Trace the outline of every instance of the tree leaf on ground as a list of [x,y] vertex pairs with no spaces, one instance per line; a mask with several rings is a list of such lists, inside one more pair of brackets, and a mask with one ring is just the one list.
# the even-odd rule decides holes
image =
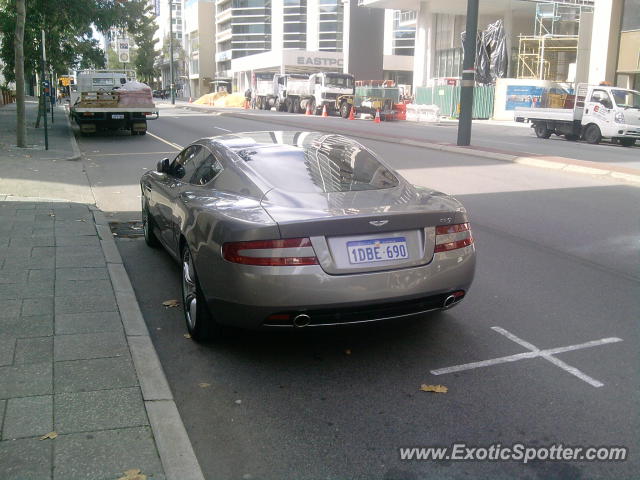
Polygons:
[[182,335],[184,336],[184,338],[190,339],[191,337],[191,335],[187,333],[187,334]]
[[430,385],[422,384],[420,388],[421,391],[439,393],[447,393],[448,389],[448,387],[441,385]]
[[171,300],[167,300],[162,303],[162,305],[168,308],[178,307],[181,304],[177,301],[179,300],[172,299]]
[[211,386],[211,384],[209,383],[203,382],[198,385],[202,388],[206,388]]
[[144,474],[142,474],[140,469],[131,469],[124,472],[124,476],[117,479],[120,480],[147,480],[147,476]]
[[351,355],[352,351],[349,349],[347,349],[343,352],[347,355]]
[[59,435],[55,432],[50,432],[40,437],[40,440],[50,439],[54,439]]

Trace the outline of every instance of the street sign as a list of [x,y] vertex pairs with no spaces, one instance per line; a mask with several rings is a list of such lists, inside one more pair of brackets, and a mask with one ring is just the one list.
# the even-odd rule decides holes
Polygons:
[[129,43],[128,39],[118,39],[117,44],[118,58],[120,63],[129,63],[130,61],[129,47]]

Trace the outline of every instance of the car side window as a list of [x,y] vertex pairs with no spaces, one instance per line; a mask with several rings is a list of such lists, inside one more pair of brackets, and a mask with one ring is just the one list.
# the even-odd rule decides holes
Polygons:
[[601,103],[605,108],[613,108],[612,103],[607,92],[603,90],[594,90],[592,94],[591,102]]
[[175,158],[171,166],[170,173],[174,178],[187,181],[192,177],[196,167],[196,160],[198,156],[203,148],[198,145],[193,145],[188,147]]
[[213,154],[204,149],[202,150],[208,153],[197,167],[190,183],[197,185],[205,185],[215,178],[223,169],[222,164],[217,160]]

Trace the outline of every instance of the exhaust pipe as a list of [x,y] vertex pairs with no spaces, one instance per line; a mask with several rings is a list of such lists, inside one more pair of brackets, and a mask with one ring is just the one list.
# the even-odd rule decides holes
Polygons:
[[303,314],[298,314],[293,320],[293,326],[297,328],[300,328],[305,327],[309,325],[311,321],[311,317],[309,315]]
[[445,300],[443,304],[444,309],[445,308],[448,308],[452,306],[457,300],[457,298],[453,295],[449,295]]

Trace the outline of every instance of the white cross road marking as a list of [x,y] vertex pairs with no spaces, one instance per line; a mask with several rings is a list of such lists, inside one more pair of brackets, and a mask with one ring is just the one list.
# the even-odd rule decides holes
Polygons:
[[434,375],[440,375],[490,366],[505,363],[514,362],[520,360],[540,357],[546,360],[591,385],[597,388],[602,387],[604,384],[590,377],[574,367],[569,365],[553,356],[560,353],[612,343],[621,342],[621,338],[613,337],[605,338],[580,344],[543,350],[500,327],[494,326],[493,330],[503,335],[514,342],[526,348],[531,351],[522,353],[476,362],[464,364],[433,370],[430,372]]

